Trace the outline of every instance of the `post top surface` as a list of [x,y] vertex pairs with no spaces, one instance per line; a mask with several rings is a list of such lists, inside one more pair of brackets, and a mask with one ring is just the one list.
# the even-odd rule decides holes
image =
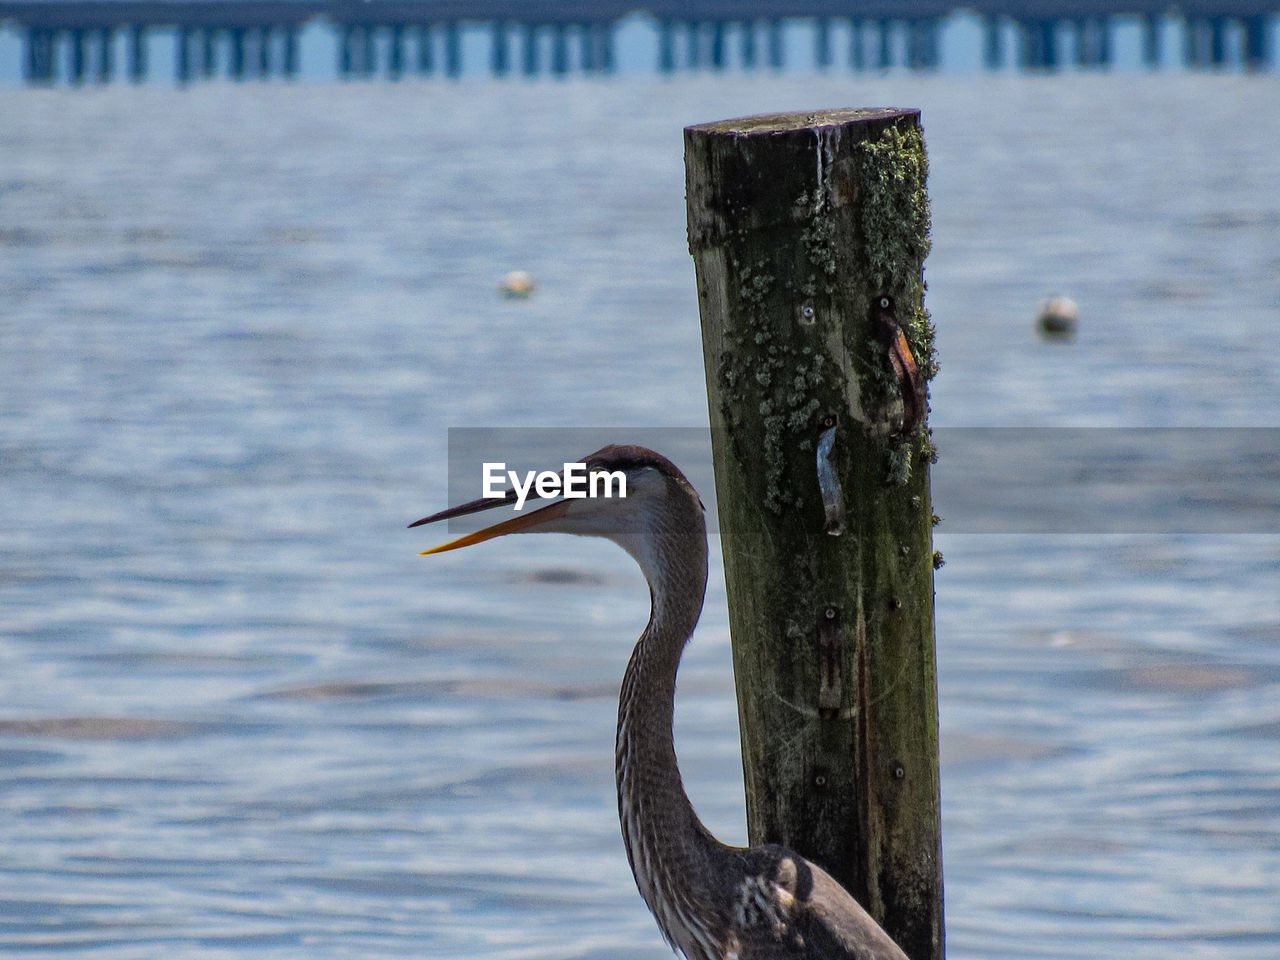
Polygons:
[[828,127],[874,120],[883,120],[901,116],[914,116],[919,114],[918,108],[878,107],[859,107],[756,115],[688,126],[685,131],[712,135],[721,134],[745,136],[787,132],[804,129]]

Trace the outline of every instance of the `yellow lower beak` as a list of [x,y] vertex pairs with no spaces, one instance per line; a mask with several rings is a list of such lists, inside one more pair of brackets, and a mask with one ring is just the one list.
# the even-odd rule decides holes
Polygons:
[[558,501],[527,514],[521,514],[489,527],[470,533],[441,545],[419,552],[420,556],[435,554],[465,547],[504,535],[524,531],[564,516],[567,511],[569,501]]

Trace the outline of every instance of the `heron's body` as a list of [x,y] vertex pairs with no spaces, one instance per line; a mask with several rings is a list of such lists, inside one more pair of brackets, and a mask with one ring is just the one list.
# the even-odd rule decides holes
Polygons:
[[[636,884],[668,942],[691,960],[905,960],[906,956],[848,892],[820,868],[788,849],[773,845],[743,848],[720,844],[700,822],[683,787],[676,759],[673,736],[675,681],[681,654],[700,616],[707,577],[707,542],[702,506],[691,485],[670,461],[642,447],[610,446],[587,458],[588,469],[624,470],[629,478],[627,499],[563,501],[437,548],[449,549],[510,532],[566,532],[609,537],[624,547],[638,561],[651,587],[652,615],[634,650],[622,681],[615,759],[620,823]],[[501,503],[477,501],[418,522],[441,519]]]

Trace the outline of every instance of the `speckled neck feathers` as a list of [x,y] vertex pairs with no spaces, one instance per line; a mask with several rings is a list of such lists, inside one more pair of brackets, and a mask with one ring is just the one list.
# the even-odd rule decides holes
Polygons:
[[682,505],[656,533],[656,548],[668,562],[650,584],[653,608],[649,624],[636,645],[622,683],[616,751],[616,771],[620,820],[628,857],[638,886],[668,942],[694,960],[719,956],[729,919],[707,914],[707,904],[719,902],[710,888],[717,886],[717,861],[724,849],[701,824],[683,788],[676,760],[672,729],[676,673],[680,657],[700,614],[707,574],[705,522],[696,495],[672,497]]

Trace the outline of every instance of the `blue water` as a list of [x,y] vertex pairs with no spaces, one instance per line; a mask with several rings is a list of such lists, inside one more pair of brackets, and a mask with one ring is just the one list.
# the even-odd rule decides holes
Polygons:
[[[936,239],[926,270],[943,367],[933,393],[937,426],[1280,427],[1280,357],[1271,335],[1280,303],[1280,89],[1271,77],[730,77],[517,83],[196,86],[0,92],[0,706],[0,953],[94,958],[209,957],[659,958],[669,955],[631,882],[615,822],[611,762],[617,680],[648,612],[643,580],[612,545],[525,537],[430,559],[413,555],[435,540],[405,523],[446,505],[448,427],[519,426],[697,427],[707,422],[696,301],[684,230],[682,124],[777,109],[892,103],[924,108]],[[952,958],[1275,958],[1280,944],[1280,535],[950,534],[942,523],[937,591],[948,940]],[[706,613],[686,659],[678,697],[678,750],[697,809],[724,841],[746,840],[718,538]],[[1032,322],[1038,300],[1058,292],[1080,302],[1080,335],[1071,345],[1040,342]],[[495,284],[515,267],[538,278],[532,300],[502,300]]]

